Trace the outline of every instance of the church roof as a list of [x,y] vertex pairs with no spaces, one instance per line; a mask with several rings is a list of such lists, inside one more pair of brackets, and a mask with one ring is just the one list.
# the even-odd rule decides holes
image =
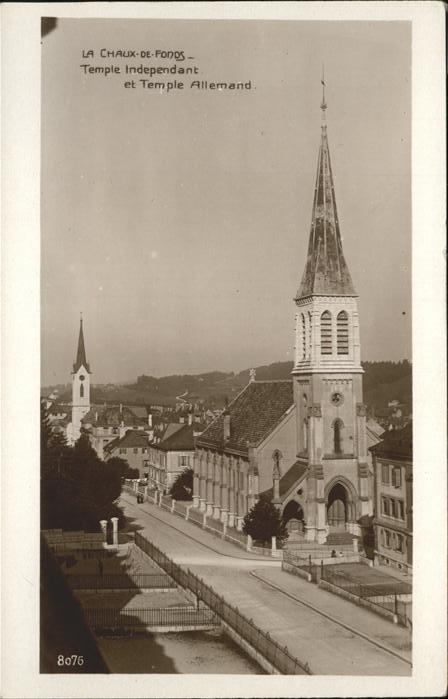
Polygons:
[[324,95],[321,106],[323,117],[322,130],[318,161],[310,236],[306,264],[300,287],[297,293],[297,299],[315,295],[327,295],[356,296],[349,270],[343,254],[339,222],[337,211],[333,179],[325,118],[326,103]]
[[206,447],[211,446],[242,451],[247,453],[249,444],[257,445],[272,432],[287,411],[293,404],[293,385],[291,381],[255,381],[248,384],[244,390],[230,403],[226,410],[230,417],[230,438],[224,442],[224,414],[219,415],[196,440],[197,445]]
[[[297,461],[292,465],[280,479],[279,484],[280,499],[287,495],[293,486],[301,481],[307,472],[307,464],[302,462]],[[266,500],[271,500],[273,496],[273,489],[272,487],[260,493],[260,498]]]
[[76,360],[73,366],[73,373],[76,373],[83,365],[87,372],[91,374],[89,365],[86,358],[85,345],[84,341],[83,328],[83,322],[81,317],[78,343]]

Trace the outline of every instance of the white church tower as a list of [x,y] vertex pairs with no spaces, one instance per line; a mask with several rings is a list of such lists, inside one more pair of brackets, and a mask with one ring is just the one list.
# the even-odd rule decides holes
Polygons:
[[308,540],[324,542],[331,533],[342,532],[353,535],[359,534],[358,519],[372,511],[372,500],[369,488],[366,435],[366,407],[363,403],[362,374],[357,296],[343,252],[336,204],[325,117],[327,105],[324,92],[321,105],[322,115],[321,134],[308,253],[302,280],[295,301],[297,307],[296,318],[295,355],[293,374],[297,421],[297,453],[299,461],[307,467],[306,492],[306,536]]
[[87,361],[86,356],[83,329],[83,322],[81,316],[76,360],[73,365],[72,376],[72,421],[67,430],[67,436],[69,444],[73,444],[80,436],[81,420],[90,411],[90,367]]

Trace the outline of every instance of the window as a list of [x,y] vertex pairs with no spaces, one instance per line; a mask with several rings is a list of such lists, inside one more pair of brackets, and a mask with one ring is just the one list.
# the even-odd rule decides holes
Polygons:
[[342,434],[343,422],[338,417],[333,424],[334,436],[333,434],[334,448],[334,454],[341,454],[343,450],[342,449]]
[[80,386],[80,397],[83,398],[84,396],[84,387],[82,383]]
[[385,546],[389,548],[391,547],[391,532],[387,530],[385,530]]
[[147,448],[145,447],[143,448],[142,449],[142,453],[147,453]]
[[310,312],[308,312],[308,341],[307,352],[309,358],[311,356],[312,336],[312,317]]
[[394,487],[401,487],[401,469],[398,467],[393,469],[393,483]]
[[405,519],[404,506],[404,502],[400,500],[399,502],[398,500],[399,511],[399,515],[398,513],[399,518],[403,520]]
[[119,453],[122,454],[126,454],[126,448],[123,448],[123,447],[119,449]]
[[387,464],[383,464],[382,467],[382,483],[388,485],[389,485],[390,481],[389,474],[389,467]]
[[138,448],[134,447],[136,448],[133,448],[133,452],[134,454],[138,454]]
[[382,513],[387,516],[389,516],[390,512],[389,504],[389,500],[388,499],[383,497],[381,500],[382,506]]
[[396,551],[401,552],[405,551],[404,550],[404,543],[403,536],[400,534],[396,534],[396,545],[395,547]]
[[397,504],[395,500],[391,499],[390,503],[391,507],[391,509],[390,513],[392,517],[396,517],[397,515]]
[[306,331],[305,318],[304,314],[301,314],[301,327],[302,349],[302,359],[305,359],[306,353]]
[[337,355],[349,355],[349,340],[348,315],[345,311],[341,311],[337,317]]
[[305,453],[308,449],[307,438],[307,421],[305,418],[303,421],[303,446]]
[[321,355],[332,355],[332,320],[331,315],[329,311],[325,311],[321,316]]

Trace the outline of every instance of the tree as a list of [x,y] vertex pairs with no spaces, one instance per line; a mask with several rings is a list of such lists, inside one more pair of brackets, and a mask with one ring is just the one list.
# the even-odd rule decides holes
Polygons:
[[99,531],[99,520],[116,516],[122,520],[123,516],[117,502],[121,492],[121,476],[118,468],[109,468],[108,464],[102,461],[91,446],[88,435],[82,433],[74,447],[69,447],[63,435],[52,432],[45,409],[41,409],[41,528],[59,528],[70,530]]
[[193,469],[189,468],[186,468],[178,475],[170,489],[169,494],[176,500],[192,501],[193,481]]
[[249,512],[245,516],[243,522],[243,531],[246,535],[250,535],[254,540],[265,542],[269,542],[272,536],[275,536],[279,545],[283,544],[288,537],[288,532],[280,514],[276,507],[270,502],[263,500],[258,500]]
[[112,457],[106,461],[108,468],[120,475],[120,478],[133,479],[139,478],[140,473],[138,469],[130,467],[128,461],[120,457]]

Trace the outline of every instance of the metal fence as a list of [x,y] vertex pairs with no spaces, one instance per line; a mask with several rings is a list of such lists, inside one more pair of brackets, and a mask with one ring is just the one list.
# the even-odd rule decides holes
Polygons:
[[330,567],[322,566],[322,579],[327,582],[347,592],[360,599],[366,600],[370,603],[395,614],[400,622],[406,626],[407,620],[407,605],[405,601],[400,600],[398,596],[404,594],[410,594],[412,589],[410,585],[406,583],[402,583],[398,581],[387,585],[363,584],[348,574],[339,570],[335,570]]
[[67,575],[67,580],[73,590],[112,590],[121,589],[125,590],[132,589],[154,589],[177,588],[176,584],[168,575],[161,573],[153,574],[131,574],[127,575],[119,574],[91,575],[85,574]]
[[292,656],[286,647],[283,647],[266,632],[257,627],[251,619],[247,619],[238,609],[227,602],[202,580],[188,569],[184,569],[175,563],[151,542],[137,532],[135,538],[135,543],[178,583],[182,588],[190,590],[225,623],[257,651],[282,674],[288,675],[301,674],[312,674],[308,664],[300,661]]
[[108,629],[127,629],[137,627],[192,627],[207,626],[211,627],[219,625],[220,621],[217,615],[209,609],[202,608],[198,609],[191,607],[180,607],[178,608],[164,608],[160,609],[154,608],[132,608],[119,610],[112,608],[90,608],[84,609],[85,618],[91,628],[96,631]]
[[283,550],[283,562],[306,572],[311,575],[311,580],[316,583],[319,582],[321,575],[321,566],[312,562],[312,558],[311,553],[306,556],[297,556],[296,552],[292,552],[288,550]]

